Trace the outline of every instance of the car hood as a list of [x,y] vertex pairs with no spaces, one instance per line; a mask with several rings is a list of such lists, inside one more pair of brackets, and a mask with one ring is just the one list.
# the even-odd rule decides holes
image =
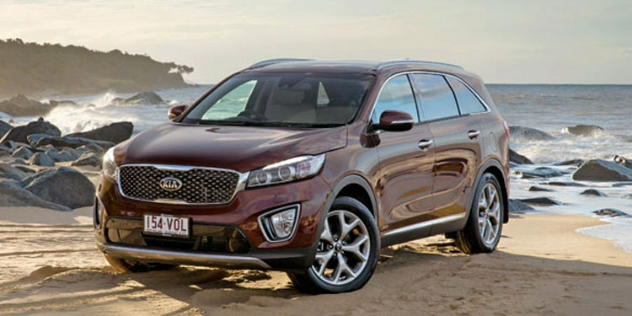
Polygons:
[[120,164],[155,164],[197,166],[231,169],[241,172],[246,172],[294,157],[304,155],[314,155],[344,147],[347,143],[347,126],[324,129],[298,129],[258,127],[196,125],[189,125],[173,123],[166,123],[144,131],[115,150],[116,161]]

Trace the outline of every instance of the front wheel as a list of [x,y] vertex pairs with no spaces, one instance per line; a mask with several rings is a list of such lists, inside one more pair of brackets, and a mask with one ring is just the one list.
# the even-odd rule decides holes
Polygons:
[[311,293],[339,293],[353,291],[359,289],[365,285],[371,277],[377,265],[380,246],[379,235],[375,220],[367,207],[357,200],[349,197],[337,197],[325,218],[323,230],[318,240],[315,260],[312,266],[304,271],[298,272],[289,272],[288,276],[300,291]]
[[493,174],[485,173],[478,182],[472,203],[469,217],[466,226],[463,230],[457,232],[450,235],[450,237],[454,238],[457,246],[461,251],[467,254],[482,253],[489,253],[494,251],[498,244],[501,236],[503,223],[504,209],[504,200],[499,182]]

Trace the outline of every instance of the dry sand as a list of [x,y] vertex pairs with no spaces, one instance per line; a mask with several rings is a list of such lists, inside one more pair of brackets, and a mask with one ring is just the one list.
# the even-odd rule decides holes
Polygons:
[[70,214],[30,208],[0,208],[0,314],[31,315],[94,315],[105,314],[138,315],[447,315],[632,315],[632,256],[614,248],[610,242],[580,235],[574,232],[577,228],[599,225],[599,221],[591,218],[529,215],[513,219],[505,229],[498,252],[488,255],[466,256],[458,253],[449,240],[437,237],[417,241],[383,250],[381,262],[373,278],[362,290],[348,294],[309,296],[296,292],[285,275],[279,272],[235,271],[208,268],[182,267],[175,270],[130,275],[116,274],[109,268],[94,246],[88,208]]

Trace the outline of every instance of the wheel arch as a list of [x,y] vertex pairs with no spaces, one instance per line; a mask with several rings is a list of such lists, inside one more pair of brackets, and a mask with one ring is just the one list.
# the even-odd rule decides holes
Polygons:
[[[504,209],[503,218],[503,222],[507,223],[509,219],[509,198],[508,185],[505,173],[503,172],[503,168],[502,164],[498,160],[491,158],[484,162],[479,170],[475,182],[473,183],[474,187],[480,180],[482,176],[486,173],[490,173],[495,176],[501,186],[501,190],[503,198],[503,205]],[[468,210],[468,218],[469,216],[469,212],[472,210]]]

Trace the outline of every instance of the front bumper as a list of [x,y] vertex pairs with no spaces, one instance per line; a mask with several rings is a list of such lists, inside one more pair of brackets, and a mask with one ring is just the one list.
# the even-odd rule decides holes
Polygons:
[[[147,202],[131,200],[121,196],[116,183],[102,178],[97,187],[97,205],[103,208],[98,227],[95,231],[95,239],[100,250],[110,257],[136,260],[138,261],[225,267],[287,270],[302,269],[311,266],[315,256],[318,226],[330,189],[328,185],[319,175],[310,179],[293,183],[240,191],[230,203],[223,205],[181,205]],[[203,228],[207,225],[220,226],[238,230],[247,240],[249,246],[245,252],[231,253],[224,251],[184,249],[174,249],[140,241],[126,244],[112,238],[111,223],[118,222],[127,224],[136,222],[133,227],[123,227],[138,232],[138,236],[142,236],[142,219],[145,214],[166,214],[190,218],[194,235],[202,236],[206,233],[196,234],[197,227]],[[289,240],[281,242],[270,242],[266,240],[258,221],[259,216],[269,211],[292,204],[300,204],[301,210],[295,233]]]

